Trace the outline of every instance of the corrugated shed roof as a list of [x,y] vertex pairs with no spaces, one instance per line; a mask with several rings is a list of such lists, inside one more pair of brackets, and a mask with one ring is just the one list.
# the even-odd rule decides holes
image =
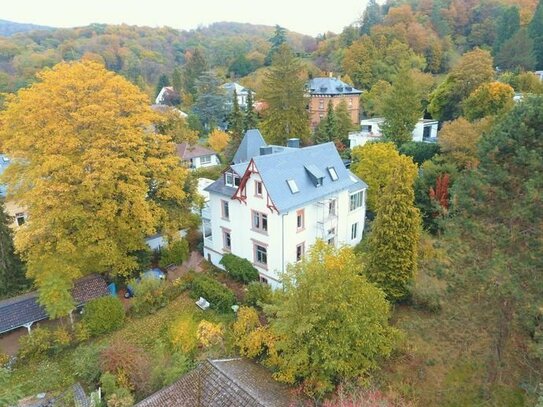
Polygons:
[[249,360],[237,359],[209,360],[204,361],[194,370],[183,376],[172,385],[159,391],[136,405],[138,407],[194,407],[198,406],[205,407],[288,407],[293,400],[289,393],[288,388],[274,381],[271,377],[271,373],[261,366]]
[[262,135],[258,129],[249,129],[245,134],[234,156],[233,161],[234,164],[237,164],[250,161],[252,157],[259,155],[260,151],[260,147],[267,145]]
[[[0,333],[7,332],[16,329],[25,325],[43,320],[47,318],[47,314],[41,305],[37,302],[38,292],[32,292],[23,295],[0,301]],[[72,295],[77,306],[82,305],[92,299],[108,294],[107,285],[104,279],[98,275],[90,275],[76,281],[72,290]]]
[[337,78],[331,77],[320,77],[318,78],[314,78],[309,81],[308,87],[311,94],[326,95],[358,94],[363,92],[344,82]]

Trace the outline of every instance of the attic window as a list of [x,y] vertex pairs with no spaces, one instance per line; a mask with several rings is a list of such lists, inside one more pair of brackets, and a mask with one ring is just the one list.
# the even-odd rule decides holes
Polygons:
[[294,179],[289,179],[288,178],[287,183],[290,189],[292,194],[298,193],[299,191],[299,189]]
[[315,187],[319,187],[323,185],[323,182],[324,176],[323,172],[319,169],[313,164],[310,164],[305,166],[305,168],[311,180]]
[[336,171],[334,167],[328,167],[328,171],[330,176],[333,182],[338,180],[338,176]]
[[225,185],[228,186],[233,186],[233,174],[229,172],[226,172],[225,175]]

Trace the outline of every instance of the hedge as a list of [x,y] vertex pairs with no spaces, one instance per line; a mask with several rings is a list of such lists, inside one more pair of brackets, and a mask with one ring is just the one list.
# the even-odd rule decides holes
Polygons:
[[236,301],[234,294],[231,290],[215,280],[209,277],[196,275],[191,282],[191,292],[195,298],[202,297],[206,299],[210,304],[211,308],[221,311],[229,311]]
[[229,253],[223,256],[220,262],[225,268],[228,273],[236,280],[246,284],[252,281],[257,281],[259,277],[258,271],[252,265],[250,261],[244,258],[241,258],[233,254]]

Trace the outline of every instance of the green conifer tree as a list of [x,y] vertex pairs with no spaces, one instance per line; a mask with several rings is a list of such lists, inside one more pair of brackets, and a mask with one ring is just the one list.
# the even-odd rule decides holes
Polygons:
[[310,134],[309,121],[307,110],[307,100],[305,94],[305,80],[302,76],[302,64],[287,45],[283,43],[274,55],[273,63],[264,80],[263,93],[264,98],[268,105],[262,125],[265,137],[269,143],[284,145],[289,138],[299,138],[306,142]]
[[536,69],[540,70],[543,69],[543,0],[540,0],[537,7],[533,17],[528,27],[528,29],[530,36],[534,42],[534,52],[536,59]]
[[337,135],[337,120],[331,99],[328,104],[327,110],[327,114],[323,120],[319,124],[315,130],[314,139],[315,143],[318,144],[329,142],[335,140]]
[[157,83],[155,94],[156,95],[158,95],[164,86],[165,87],[170,86],[170,82],[168,76],[165,74],[161,74]]
[[413,280],[417,270],[417,254],[421,222],[420,211],[414,205],[414,192],[411,179],[406,172],[396,170],[379,199],[380,204],[378,214],[373,224],[368,244],[369,249],[366,273],[369,280],[385,291],[389,300],[398,301],[406,298],[410,284]]
[[245,133],[247,130],[257,128],[258,124],[258,115],[254,109],[253,94],[249,88],[248,93],[247,100],[246,104],[244,122],[244,127],[243,129]]
[[239,105],[237,93],[235,89],[233,93],[232,104],[232,109],[228,117],[228,129],[232,135],[232,140],[237,139],[241,139],[243,131],[244,121],[244,114]]

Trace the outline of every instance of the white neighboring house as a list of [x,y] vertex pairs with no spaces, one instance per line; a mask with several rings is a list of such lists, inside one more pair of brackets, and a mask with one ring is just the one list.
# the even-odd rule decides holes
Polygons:
[[[351,149],[357,146],[362,145],[369,141],[378,141],[382,136],[381,127],[385,120],[384,118],[371,118],[361,120],[361,131],[349,133],[350,147]],[[416,124],[412,134],[413,136],[412,141],[421,142],[437,142],[438,121],[427,119],[421,119]]]
[[155,104],[160,105],[174,105],[179,104],[180,100],[180,96],[178,92],[171,86],[166,86],[161,89],[155,100]]
[[534,74],[541,80],[539,81],[543,81],[543,70],[538,70],[540,71],[534,71]]
[[151,107],[155,112],[163,114],[166,114],[171,111],[175,113],[181,118],[186,119],[188,116],[188,114],[172,106],[159,104],[155,104],[151,105]]
[[215,166],[220,164],[219,158],[216,152],[212,150],[199,145],[190,145],[185,142],[176,145],[177,154],[183,163],[191,169],[195,169],[203,167]]
[[[236,91],[238,103],[241,108],[246,108],[247,104],[247,100],[249,89],[245,88],[239,84],[235,82],[228,82],[221,86],[225,91],[227,99],[227,103],[231,106],[234,90]],[[253,101],[254,99],[254,91],[253,93]]]
[[289,264],[300,261],[319,237],[334,246],[355,245],[361,241],[364,225],[366,208],[365,204],[367,185],[346,168],[332,142],[299,149],[299,139],[290,139],[287,147],[267,145],[258,130],[249,130],[245,135],[234,158],[234,164],[230,165],[219,179],[205,189],[209,192],[209,206],[202,216],[204,236],[204,257],[220,268],[220,261],[225,253],[231,253],[249,260],[259,272],[260,280],[278,289],[281,285],[280,279]]

